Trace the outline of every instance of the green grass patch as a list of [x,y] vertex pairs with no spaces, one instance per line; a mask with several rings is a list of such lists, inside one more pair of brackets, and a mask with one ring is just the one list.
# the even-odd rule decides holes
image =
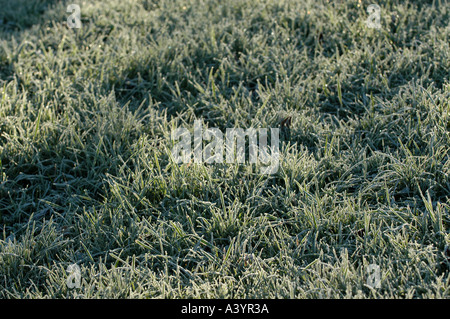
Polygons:
[[[80,1],[82,29],[68,29],[66,22],[68,1],[34,0],[0,0],[0,298],[320,298],[449,298],[450,288],[450,157],[449,6],[446,0],[422,1],[380,1],[382,30],[366,27],[368,1],[194,0],[159,1],[143,0]],[[191,129],[198,118],[207,126],[221,128],[280,128],[280,168],[275,175],[262,175],[247,165],[174,164],[170,158],[172,128],[183,127]],[[81,288],[67,288],[68,266],[75,263],[81,268]],[[380,266],[380,289],[367,286],[369,264]]]

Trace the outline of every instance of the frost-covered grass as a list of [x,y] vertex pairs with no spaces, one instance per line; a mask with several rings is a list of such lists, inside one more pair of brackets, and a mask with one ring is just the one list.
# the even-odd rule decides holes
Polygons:
[[[449,6],[447,1],[380,1],[382,30],[366,27],[368,1],[206,0],[120,0],[100,1],[0,0],[0,297],[5,298],[260,298],[449,298],[450,287],[450,205],[450,159]],[[206,127],[229,128],[280,128],[280,169],[275,175],[261,175],[250,165],[175,164],[170,158],[172,128],[183,127],[191,129],[198,118]],[[67,5],[73,2],[81,5],[82,29],[67,29]],[[67,288],[67,267],[75,263],[81,267],[81,288]],[[367,286],[369,264],[380,266],[381,288]]]

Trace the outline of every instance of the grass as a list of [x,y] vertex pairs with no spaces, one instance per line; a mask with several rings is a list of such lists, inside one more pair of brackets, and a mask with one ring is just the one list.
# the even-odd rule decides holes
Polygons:
[[[450,156],[449,7],[447,1],[377,1],[381,8],[381,30],[366,28],[368,1],[198,0],[155,1],[145,0],[80,1],[82,29],[68,29],[66,8],[72,1],[28,0],[0,1],[0,298],[448,298],[450,293]],[[206,127],[281,128],[280,169],[275,175],[262,175],[251,165],[174,164],[170,157],[172,128],[192,128],[195,119],[201,119]],[[81,288],[67,288],[68,266],[75,263],[81,268]],[[369,264],[380,266],[381,288],[367,286]]]

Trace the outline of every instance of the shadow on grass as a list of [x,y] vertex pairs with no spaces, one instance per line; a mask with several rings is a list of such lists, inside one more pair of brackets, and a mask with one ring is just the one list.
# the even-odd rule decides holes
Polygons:
[[44,21],[46,13],[52,6],[62,2],[61,0],[13,0],[15,1],[7,0],[0,0],[0,31],[6,32],[11,31],[22,31]]

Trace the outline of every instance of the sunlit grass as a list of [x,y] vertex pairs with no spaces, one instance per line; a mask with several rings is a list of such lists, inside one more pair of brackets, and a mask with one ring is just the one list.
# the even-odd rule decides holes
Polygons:
[[[449,298],[450,241],[449,228],[450,160],[449,14],[447,1],[380,1],[382,30],[366,28],[367,6],[374,1],[184,0],[171,1],[125,0],[81,1],[82,29],[69,29],[66,24],[68,1],[0,0],[0,287],[0,298],[78,297],[103,298]],[[205,126],[221,128],[281,128],[281,167],[275,175],[260,175],[255,167],[244,165],[173,164],[170,159],[172,128],[192,128],[195,119],[201,119]],[[81,267],[81,288],[69,289],[66,284],[68,265],[75,263]],[[367,266],[377,263],[381,272],[381,288],[367,286]]]

